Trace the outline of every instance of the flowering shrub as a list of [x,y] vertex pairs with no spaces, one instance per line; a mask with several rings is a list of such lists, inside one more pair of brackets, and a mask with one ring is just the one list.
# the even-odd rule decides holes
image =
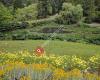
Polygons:
[[96,56],[94,56],[90,57],[89,61],[90,69],[95,70],[96,70],[100,69],[100,56],[98,55]]
[[73,67],[75,67],[76,69],[76,67],[82,70],[83,68],[83,70],[88,68],[87,64],[89,64],[84,60],[75,56],[72,56],[72,61]]
[[[97,72],[99,72],[98,70],[100,67],[99,68],[100,62],[100,57],[99,55],[90,57],[87,59],[86,60],[82,58],[75,56],[66,56],[68,55],[60,56],[54,56],[56,55],[52,56],[53,55],[49,56],[45,56],[47,55],[41,56],[37,56],[26,51],[22,51],[24,52],[14,53],[16,54],[12,53],[1,53],[0,56],[0,80],[2,79],[3,80],[15,80],[13,79],[22,80],[67,80],[65,79],[71,80],[75,79],[76,80],[86,79],[87,80],[100,80],[100,76],[98,76]],[[95,73],[94,71],[95,69]],[[92,70],[92,74],[91,72]]]

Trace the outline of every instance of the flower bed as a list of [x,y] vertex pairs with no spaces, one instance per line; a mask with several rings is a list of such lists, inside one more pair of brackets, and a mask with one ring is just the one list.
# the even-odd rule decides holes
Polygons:
[[71,56],[66,56],[68,55],[60,56],[51,55],[49,56],[44,55],[40,56],[37,56],[26,51],[22,51],[24,52],[14,53],[1,53],[0,56],[0,80],[31,80],[79,80],[83,79],[90,80],[100,80],[99,70],[100,66],[100,56],[98,55],[92,56],[87,59],[81,58],[83,57]]

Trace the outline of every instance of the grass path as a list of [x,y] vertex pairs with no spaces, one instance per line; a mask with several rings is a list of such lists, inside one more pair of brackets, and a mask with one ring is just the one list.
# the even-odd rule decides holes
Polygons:
[[[68,54],[69,55],[79,55],[82,56],[80,55],[88,56],[98,54],[100,54],[100,46],[90,44],[76,43],[72,42],[58,41],[51,41],[45,48],[46,52],[49,54],[64,55]],[[0,41],[0,51],[14,52],[17,51],[15,52],[20,51],[21,51],[26,49],[30,51],[31,53],[36,47],[37,46],[38,46],[44,43],[46,41],[40,40],[27,40],[25,41]]]

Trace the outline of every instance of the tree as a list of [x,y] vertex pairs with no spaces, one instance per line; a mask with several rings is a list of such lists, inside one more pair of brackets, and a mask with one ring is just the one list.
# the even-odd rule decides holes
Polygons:
[[11,22],[13,18],[9,10],[1,3],[0,4],[0,31],[7,30],[8,28],[9,23]]
[[72,5],[82,4],[82,1],[84,0],[65,0],[65,2],[70,3],[74,4]]
[[49,0],[50,3],[52,8],[52,14],[53,14],[60,13],[58,12],[62,9],[62,5],[64,1],[64,0]]
[[6,6],[11,6],[13,2],[13,0],[0,0],[0,2],[1,2]]
[[21,21],[25,21],[32,20],[36,19],[37,15],[37,6],[36,8],[37,4],[33,4],[31,5],[30,5],[26,7],[17,9],[15,14],[16,20]]
[[83,0],[83,6],[84,12],[84,16],[86,16],[86,22],[90,22],[88,23],[92,22],[95,17],[95,0]]
[[62,8],[62,12],[61,10],[60,12],[56,19],[56,22],[63,24],[74,24],[78,22],[82,19],[83,15],[83,10],[81,6],[82,5],[77,5],[75,6],[70,3],[64,3]]
[[95,0],[95,4],[97,12],[98,11],[100,11],[100,0]]
[[26,3],[25,4],[26,0],[0,0],[1,3],[2,1],[3,5],[4,5],[10,9],[12,10],[12,14],[14,15],[17,8],[21,8],[25,7]]
[[96,12],[96,17],[94,21],[100,23],[100,0],[95,0]]
[[4,24],[9,23],[12,19],[13,18],[9,10],[1,3],[0,4],[0,25],[2,26]]
[[48,14],[48,0],[38,0],[38,5],[37,6],[38,12],[38,16],[36,17],[41,18],[46,18]]

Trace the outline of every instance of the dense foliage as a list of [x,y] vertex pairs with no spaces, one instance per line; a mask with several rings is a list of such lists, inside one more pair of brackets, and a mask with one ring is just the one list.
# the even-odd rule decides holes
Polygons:
[[48,16],[53,15],[60,12],[62,9],[63,2],[64,3],[71,3],[76,6],[76,5],[80,4],[82,6],[83,10],[84,17],[86,17],[85,22],[90,22],[95,21],[99,22],[100,7],[100,1],[98,0],[0,0],[0,2],[2,2],[5,6],[9,7],[9,10],[10,8],[13,12],[11,13],[15,14],[15,11],[19,8],[23,8],[28,6],[32,4],[39,4],[35,7],[37,7],[38,15],[37,17],[40,18],[44,18]]
[[64,24],[74,24],[78,22],[82,19],[83,15],[83,10],[81,6],[82,5],[78,5],[74,6],[70,3],[64,3],[62,7],[63,10],[60,12],[56,19],[56,22]]
[[16,10],[15,19],[19,20],[17,21],[22,21],[35,20],[37,17],[37,10],[36,6],[38,5],[34,4],[31,4],[33,5],[29,5],[28,7],[21,8],[20,10],[20,8]]
[[[4,39],[15,39],[19,40],[22,39],[22,40],[25,40],[25,39],[48,39],[48,35],[50,35],[50,34],[46,34],[46,33],[48,33],[48,30],[46,29],[43,30],[42,27],[39,27],[40,28],[40,30],[38,30],[38,26],[42,26],[42,25],[49,24],[45,26],[49,26],[51,22],[57,22],[57,23],[61,23],[62,25],[72,25],[73,26],[73,24],[78,26],[77,27],[79,27],[80,30],[80,33],[78,33],[75,31],[75,32],[71,32],[71,31],[66,31],[67,30],[67,27],[65,31],[61,31],[60,33],[63,33],[64,34],[64,37],[60,35],[58,35],[52,39],[67,40],[67,41],[80,41],[81,40],[90,43],[100,44],[100,38],[99,35],[100,35],[99,28],[98,29],[97,33],[96,31],[94,32],[91,31],[91,32],[86,31],[82,32],[82,29],[80,29],[82,27],[86,28],[86,27],[91,27],[91,26],[87,26],[88,24],[85,23],[92,23],[96,22],[96,23],[100,23],[100,1],[99,0],[0,0],[0,39],[4,40]],[[16,29],[30,29],[31,28],[33,30],[33,33],[30,33],[30,30],[29,33],[26,32],[26,33],[23,33],[23,31],[21,33],[18,33],[15,31],[15,33],[12,33],[12,31],[16,30]],[[49,33],[53,33],[55,30],[59,28],[53,29],[54,30],[50,29],[51,31],[49,31]],[[36,34],[34,34],[34,30],[36,30],[36,27],[38,31],[35,31],[36,32]],[[11,32],[9,37],[9,34],[5,32],[8,32],[11,31]],[[40,32],[37,36],[37,32]],[[69,33],[70,33],[70,37],[69,37]],[[96,27],[94,30],[97,29]],[[42,34],[42,33],[45,33],[45,34]],[[93,26],[94,27],[97,25]],[[57,24],[56,26],[58,26]],[[76,29],[76,27],[74,29]],[[71,33],[73,33],[72,35]],[[44,37],[43,35],[45,35]]]

